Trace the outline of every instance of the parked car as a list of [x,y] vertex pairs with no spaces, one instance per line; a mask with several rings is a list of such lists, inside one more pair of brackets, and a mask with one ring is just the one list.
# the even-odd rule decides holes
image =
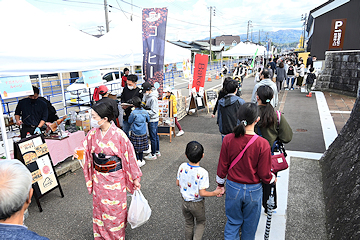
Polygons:
[[[86,104],[90,104],[90,101],[92,101],[92,97],[94,92],[95,87],[90,88],[86,88],[83,77],[78,78],[73,84],[69,85],[66,89],[65,96],[66,101],[72,104],[79,104],[83,105]],[[112,72],[106,71],[108,72],[102,72],[102,74],[103,84],[107,86],[110,92],[111,91],[116,91],[118,96],[120,96],[122,92],[121,81],[121,77],[124,73],[117,71],[110,71]]]

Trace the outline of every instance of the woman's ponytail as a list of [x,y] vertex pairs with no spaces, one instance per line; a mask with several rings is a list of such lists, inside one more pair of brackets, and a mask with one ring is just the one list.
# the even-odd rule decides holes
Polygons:
[[238,118],[238,125],[233,129],[233,133],[234,133],[236,138],[242,136],[244,136],[246,132],[245,127],[254,123],[258,117],[258,109],[256,104],[254,103],[243,103],[245,104],[241,105],[237,114]]
[[272,126],[273,126],[276,120],[276,117],[274,109],[271,104],[271,99],[273,98],[274,92],[271,87],[264,85],[265,86],[260,86],[257,90],[257,94],[258,96],[261,101],[261,103],[265,105],[265,109],[261,109],[260,117],[261,121],[261,126],[259,127],[266,128]]

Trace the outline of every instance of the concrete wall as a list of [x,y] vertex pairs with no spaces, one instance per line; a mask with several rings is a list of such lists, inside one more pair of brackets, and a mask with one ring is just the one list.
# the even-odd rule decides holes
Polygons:
[[347,95],[356,97],[358,89],[360,78],[360,50],[355,50],[353,51],[332,51],[326,52],[325,57],[325,67],[320,75],[316,84],[316,90],[327,90]]

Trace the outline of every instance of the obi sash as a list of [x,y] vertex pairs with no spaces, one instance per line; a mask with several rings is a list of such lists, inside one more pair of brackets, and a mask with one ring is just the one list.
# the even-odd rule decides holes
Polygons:
[[99,154],[93,153],[93,157],[94,165],[95,170],[99,172],[106,173],[114,172],[122,169],[122,165],[121,160],[118,156],[106,156],[103,154]]

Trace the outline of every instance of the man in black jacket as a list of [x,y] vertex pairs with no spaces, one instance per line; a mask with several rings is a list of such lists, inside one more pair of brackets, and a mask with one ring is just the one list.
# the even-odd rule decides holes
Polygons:
[[[136,84],[138,79],[137,75],[131,74],[127,77],[126,85],[123,90],[121,97],[121,103],[125,103],[132,104],[132,98],[135,96],[141,97],[139,98],[142,99],[142,93],[140,93],[140,89],[139,89]],[[129,136],[130,124],[128,123],[128,119],[132,110],[130,109],[133,107],[126,106],[122,106],[124,110],[123,121],[123,126],[122,130]]]
[[[47,105],[43,100],[38,100],[39,94],[39,89],[33,86],[34,94],[30,96],[19,101],[17,106],[15,110],[15,114],[16,124],[21,127],[20,131],[21,135],[21,138],[25,138],[28,132],[32,135],[36,133],[41,133],[40,128],[44,125],[48,118],[48,110]],[[21,116],[21,121],[20,119]]]

